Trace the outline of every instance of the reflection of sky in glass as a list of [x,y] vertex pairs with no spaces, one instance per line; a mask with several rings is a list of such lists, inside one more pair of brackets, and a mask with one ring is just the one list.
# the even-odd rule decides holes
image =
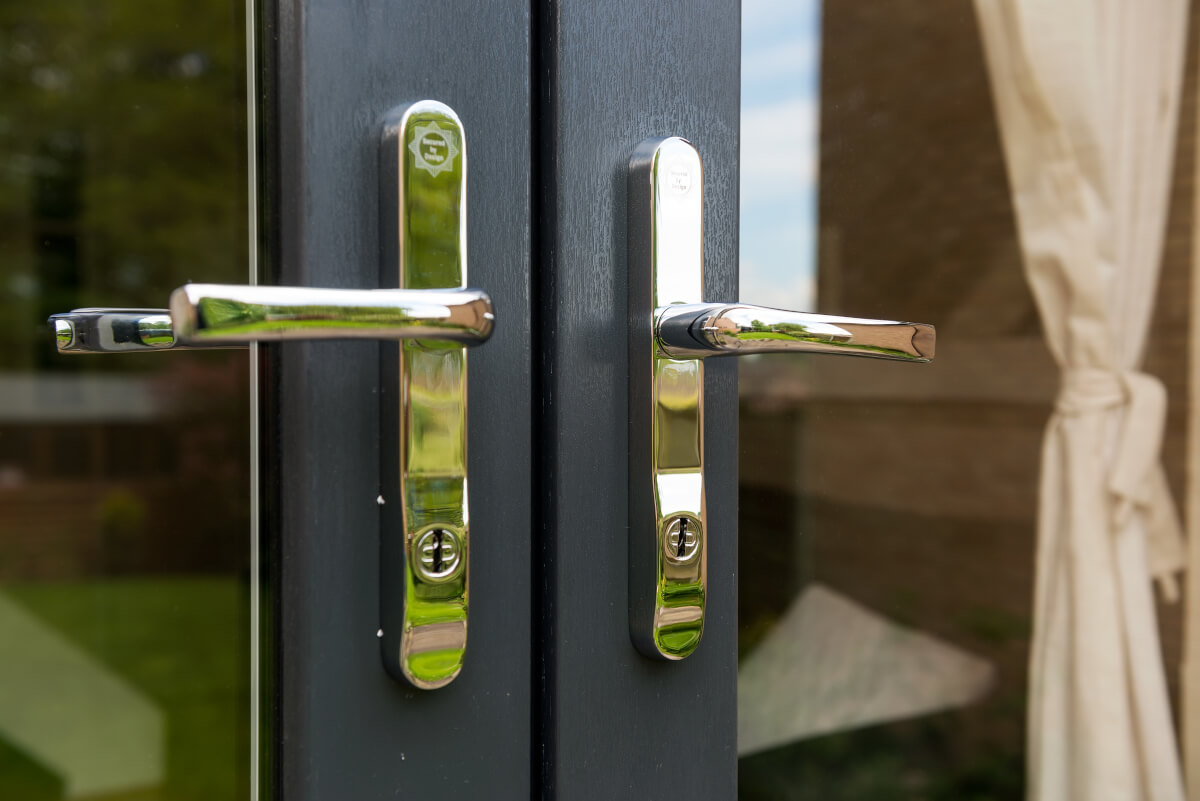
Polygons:
[[742,0],[742,18],[740,264],[740,299],[748,303],[802,310],[815,309],[816,210],[819,86],[820,0]]

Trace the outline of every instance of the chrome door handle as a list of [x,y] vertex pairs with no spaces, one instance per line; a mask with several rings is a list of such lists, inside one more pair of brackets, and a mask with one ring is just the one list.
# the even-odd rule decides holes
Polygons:
[[707,530],[703,442],[703,359],[771,352],[833,353],[923,363],[934,358],[935,329],[926,324],[827,316],[740,304],[703,302],[703,169],[697,149],[682,138],[647,139],[634,151],[629,170],[629,352],[630,374],[629,429],[629,611],[631,639],[639,651],[653,659],[679,660],[693,653],[703,634],[707,578]]
[[655,310],[655,335],[658,348],[671,359],[695,359],[774,352],[794,353],[798,352],[829,353],[925,363],[934,359],[935,327],[925,324],[841,317],[783,310],[744,304],[703,303],[670,305]]
[[387,672],[425,690],[444,686],[460,673],[466,649],[470,536],[467,491],[467,347],[487,341],[495,324],[492,304],[486,292],[466,288],[466,149],[463,126],[452,108],[428,99],[392,110],[384,120],[380,149],[381,284],[388,288],[364,290],[206,284],[188,284],[172,292],[168,309],[79,309],[49,318],[59,351],[65,353],[142,352],[175,348],[240,346],[252,342],[327,339],[385,339],[381,352],[381,440],[400,446],[381,448],[380,623],[377,631]]
[[488,294],[476,289],[381,289],[365,290],[211,284],[188,284],[173,291],[167,309],[82,308],[49,317],[59,353],[141,352],[182,348],[229,347],[255,342],[330,339],[417,339],[454,341],[469,345],[486,342],[493,328],[494,314]]

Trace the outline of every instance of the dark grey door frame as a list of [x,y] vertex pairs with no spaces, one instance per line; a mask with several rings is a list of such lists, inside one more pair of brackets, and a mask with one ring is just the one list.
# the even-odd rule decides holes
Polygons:
[[384,671],[379,654],[379,448],[379,380],[379,346],[374,343],[292,343],[271,348],[264,394],[271,399],[267,429],[275,571],[279,590],[274,635],[275,796],[291,801],[454,798],[529,799],[532,789],[531,674],[532,606],[530,271],[530,50],[528,8],[524,0],[488,0],[465,13],[454,4],[384,0],[264,0],[268,86],[267,202],[275,208],[269,282],[298,286],[376,287],[379,267],[378,176],[380,126],[385,113],[400,104],[430,97],[448,103],[464,121],[468,154],[468,281],[490,292],[499,319],[492,339],[469,353],[469,456],[472,539],[468,660],[459,678],[443,689],[425,692],[396,681]]
[[680,663],[651,662],[634,651],[628,634],[627,459],[628,383],[626,249],[626,175],[633,149],[648,136],[683,136],[697,145],[705,167],[706,298],[737,297],[740,16],[739,0],[597,2],[593,0],[548,0],[537,3],[537,239],[541,351],[538,394],[541,400],[538,508],[542,580],[540,665],[543,797],[564,801],[612,799],[734,799],[736,795],[736,570],[737,393],[735,360],[714,360],[706,366],[706,439],[709,575],[705,633],[697,652]]
[[267,96],[264,114],[265,189],[272,284],[368,287],[377,282],[377,126],[386,110],[425,96],[451,104],[463,120],[469,147],[469,282],[492,293],[498,316],[496,334],[470,355],[471,615],[466,667],[449,687],[427,693],[399,685],[381,669],[375,637],[378,597],[378,348],[370,343],[296,343],[268,348],[263,377],[266,504],[275,610],[272,625],[274,794],[288,801],[339,799],[733,799],[736,793],[736,367],[716,362],[707,369],[709,557],[708,616],[701,648],[682,663],[652,663],[634,651],[627,632],[627,530],[626,169],[634,147],[647,136],[679,135],[694,141],[705,161],[707,296],[736,298],[740,8],[737,1],[488,0],[468,8],[429,0],[263,0]]

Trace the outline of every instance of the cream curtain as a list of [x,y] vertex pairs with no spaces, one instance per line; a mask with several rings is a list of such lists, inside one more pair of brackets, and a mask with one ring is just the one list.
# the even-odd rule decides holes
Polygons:
[[1168,596],[1175,593],[1174,573],[1185,564],[1180,527],[1159,461],[1166,406],[1165,390],[1156,379],[1139,371],[1154,297],[1165,224],[1186,36],[1187,0],[975,0],[989,67],[1028,280],[1038,305],[1049,347],[1061,370],[1061,390],[1045,435],[1042,460],[1028,727],[1029,798],[1035,801],[1181,801],[1185,796],[1162,662],[1150,577],[1157,577]]

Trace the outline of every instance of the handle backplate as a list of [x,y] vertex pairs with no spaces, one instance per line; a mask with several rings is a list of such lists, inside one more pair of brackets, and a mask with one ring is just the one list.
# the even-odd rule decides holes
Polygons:
[[[470,539],[467,470],[467,352],[461,343],[420,339],[381,344],[381,564],[381,645],[384,664],[391,674],[427,690],[452,682],[462,668],[467,638]],[[452,109],[436,101],[421,101],[393,111],[384,122],[380,166],[381,286],[414,289],[465,286],[467,274],[466,232],[467,172],[463,126]]]
[[698,150],[682,138],[647,139],[634,151],[629,170],[629,321],[629,592],[631,637],[638,650],[654,659],[679,660],[695,651],[703,631],[706,600],[708,530],[705,510],[703,361],[711,357],[775,353],[826,353],[923,363],[934,358],[935,332],[932,325],[885,320],[838,317],[725,302],[704,302],[703,217],[703,172]]
[[707,575],[707,522],[704,487],[703,410],[704,363],[700,358],[673,358],[658,347],[653,332],[661,310],[674,304],[695,304],[703,301],[703,173],[698,151],[683,138],[648,139],[634,152],[629,171],[629,352],[630,374],[629,442],[629,592],[631,637],[637,649],[650,658],[680,660],[695,651],[703,633]]

